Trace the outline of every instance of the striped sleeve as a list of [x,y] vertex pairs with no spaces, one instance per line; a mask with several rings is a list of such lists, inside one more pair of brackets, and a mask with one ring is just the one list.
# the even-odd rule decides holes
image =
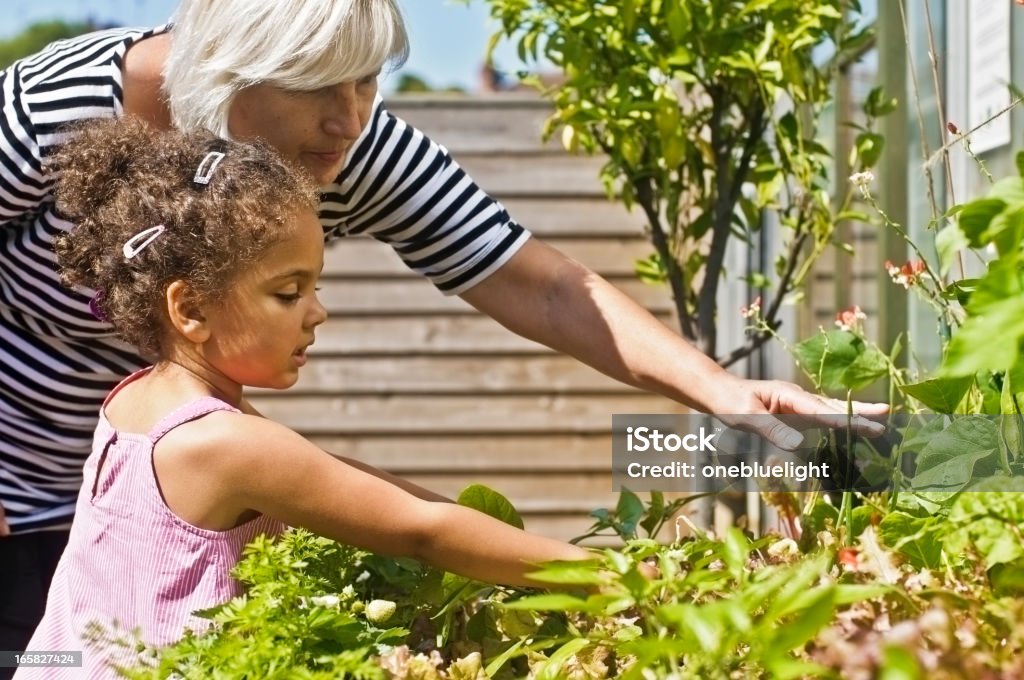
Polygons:
[[17,65],[0,72],[0,147],[0,224],[6,224],[19,217],[36,210],[49,194],[50,183],[43,169],[42,156],[35,131],[28,115]]
[[462,293],[487,277],[513,256],[529,237],[529,233],[512,219],[500,203],[486,194],[451,157],[445,149],[428,138],[421,132],[388,112],[379,99],[369,125],[355,145],[337,184],[331,186],[323,193],[320,215],[326,230],[340,234],[366,234],[388,243],[411,269],[427,277],[443,292],[450,295]]

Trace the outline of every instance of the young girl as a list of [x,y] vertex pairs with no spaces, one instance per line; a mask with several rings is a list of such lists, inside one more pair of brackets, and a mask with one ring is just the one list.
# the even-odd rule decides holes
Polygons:
[[[312,182],[290,169],[265,146],[225,142],[207,134],[157,133],[128,117],[89,125],[55,155],[57,209],[78,226],[58,240],[58,255],[66,282],[96,291],[90,304],[126,339],[154,358],[154,365],[129,377],[112,391],[102,406],[68,544],[50,589],[45,614],[27,650],[83,650],[84,668],[67,669],[66,678],[114,676],[109,661],[86,646],[81,635],[91,621],[138,631],[145,642],[158,646],[177,640],[186,628],[200,629],[207,624],[190,613],[225,601],[240,593],[229,574],[244,546],[259,534],[277,534],[288,524],[382,554],[408,556],[478,580],[525,585],[530,565],[549,560],[588,558],[588,552],[569,544],[529,534],[364,465],[334,458],[287,428],[258,416],[242,398],[245,385],[284,389],[294,384],[326,312],[317,297],[317,283],[323,264],[323,233],[315,211],[318,196]],[[22,667],[16,678],[56,677],[57,670]]]

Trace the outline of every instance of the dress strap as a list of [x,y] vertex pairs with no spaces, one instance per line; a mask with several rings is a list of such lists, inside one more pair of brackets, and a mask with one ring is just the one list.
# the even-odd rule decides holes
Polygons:
[[176,409],[159,421],[148,434],[149,439],[154,445],[171,430],[180,425],[202,417],[216,411],[226,411],[240,413],[240,410],[218,398],[210,396],[205,396],[187,403]]

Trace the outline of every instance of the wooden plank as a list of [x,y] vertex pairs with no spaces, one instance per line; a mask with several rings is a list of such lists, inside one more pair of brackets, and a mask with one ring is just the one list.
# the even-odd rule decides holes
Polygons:
[[[447,296],[441,293],[426,279],[369,280],[363,279],[333,279],[327,278],[320,281],[320,299],[331,315],[344,315],[449,314],[479,314],[474,308],[457,296]],[[610,282],[639,304],[657,312],[667,312],[672,309],[666,288],[650,285],[631,277],[608,277]]]
[[468,471],[516,471],[520,472],[591,471],[603,472],[608,470],[612,443],[610,432],[592,434],[507,434],[499,436],[488,436],[472,433],[458,436],[443,435],[387,433],[378,435],[314,436],[310,438],[313,443],[329,452],[363,461],[399,475],[414,473],[446,473],[452,470]]
[[495,194],[514,219],[537,235],[545,239],[557,237],[567,238],[600,236],[621,237],[644,235],[647,222],[642,210],[636,208],[629,212],[619,203],[604,197],[551,196],[547,197],[504,197],[499,194]]
[[[459,354],[486,354],[505,353],[530,354],[551,353],[551,349],[512,333],[490,318],[478,314],[470,316],[366,317],[331,317],[317,329],[316,343],[310,350],[311,355],[368,355],[373,356]],[[658,314],[657,318],[675,331],[671,315]]]
[[482,152],[499,154],[539,149],[543,147],[560,148],[560,143],[556,138],[543,145],[541,139],[544,122],[553,112],[552,105],[534,94],[520,96],[493,98],[464,98],[444,97],[436,95],[392,95],[385,104],[389,111],[418,128],[435,141],[445,146],[458,160],[463,153]]
[[479,315],[469,316],[442,316],[374,318],[330,318],[317,329],[316,343],[310,350],[311,355],[330,354],[353,355],[389,355],[508,352],[535,354],[552,352],[544,346],[516,335],[489,318]]
[[[292,395],[315,396],[339,392],[363,394],[376,392],[389,394],[518,393],[623,393],[635,391],[568,356],[551,354],[532,356],[449,356],[427,357],[418,356],[358,357],[317,356],[300,373],[298,383],[288,391]],[[270,390],[253,390],[254,394],[268,393]]]
[[470,396],[456,395],[341,396],[312,398],[290,397],[286,393],[253,395],[252,404],[267,417],[285,424],[306,436],[363,433],[476,433],[480,434],[544,432],[555,433],[603,433],[610,430],[612,413],[679,413],[684,411],[682,406],[664,398],[643,393],[617,395],[559,396],[552,395],[526,396],[518,395]]
[[[416,278],[420,276],[407,267],[388,245],[367,237],[341,238],[331,243],[325,253],[324,275],[330,277],[354,278],[359,277]],[[638,234],[632,237],[623,237],[576,239],[548,238],[545,243],[561,251],[570,257],[584,264],[602,276],[632,277],[634,273],[634,262],[638,259],[645,259],[652,254],[653,248],[643,236]]]
[[488,153],[474,154],[460,154],[458,161],[463,168],[484,191],[497,197],[518,196],[565,196],[602,197],[606,195],[599,178],[600,169],[605,163],[604,158],[570,156],[562,152],[539,151],[496,155]]
[[415,474],[403,475],[404,479],[449,498],[456,498],[463,489],[473,484],[483,484],[506,496],[521,513],[577,513],[584,515],[594,509],[605,507],[614,508],[620,495],[612,489],[610,473],[606,471],[569,474],[502,473],[474,472],[465,473],[453,471],[442,474]]

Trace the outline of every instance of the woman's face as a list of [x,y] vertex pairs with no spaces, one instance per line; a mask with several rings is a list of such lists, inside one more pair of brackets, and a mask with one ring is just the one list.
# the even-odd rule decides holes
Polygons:
[[321,186],[335,180],[351,147],[369,121],[377,91],[377,73],[355,81],[345,82],[311,91],[288,90],[271,84],[258,84],[245,88],[236,95],[229,112],[228,127],[233,139],[261,138],[276,148],[283,156],[308,170]]

